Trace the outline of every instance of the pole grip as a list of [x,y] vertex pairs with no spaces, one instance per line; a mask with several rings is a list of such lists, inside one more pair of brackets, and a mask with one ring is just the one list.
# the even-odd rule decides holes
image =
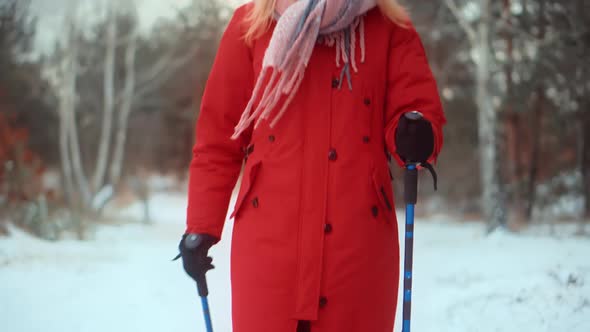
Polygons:
[[198,293],[200,297],[207,297],[209,294],[206,278],[204,273],[198,277],[196,282],[197,284]]
[[415,205],[417,202],[418,175],[418,171],[415,164],[409,164],[406,168],[404,176],[404,191],[405,203],[408,204]]

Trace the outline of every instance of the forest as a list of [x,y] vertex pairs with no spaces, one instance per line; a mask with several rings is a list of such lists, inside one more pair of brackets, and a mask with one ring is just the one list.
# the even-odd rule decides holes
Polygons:
[[[104,207],[124,198],[149,202],[151,178],[164,177],[175,180],[178,190],[184,190],[200,99],[220,38],[234,7],[222,1],[194,0],[185,7],[174,8],[176,14],[160,19],[146,31],[140,28],[141,7],[130,1],[107,1],[93,7],[74,2],[64,5],[62,20],[50,50],[40,50],[35,41],[40,29],[38,13],[32,10],[31,0],[0,1],[0,233],[6,233],[9,222],[37,236],[57,240],[63,232],[73,232],[83,239],[88,225],[102,219]],[[443,100],[447,120],[444,149],[436,166],[440,177],[439,190],[434,193],[427,177],[421,182],[422,214],[444,213],[460,220],[474,218],[486,221],[489,232],[501,226],[515,232],[533,223],[578,222],[582,229],[590,217],[590,24],[590,2],[583,0],[552,1],[542,0],[417,0],[406,3],[422,39]],[[89,11],[99,12],[92,21],[84,18]],[[402,174],[396,165],[391,165],[396,180]],[[397,197],[401,197],[401,186],[394,181]],[[149,211],[159,207],[146,208],[145,221],[149,221]]]

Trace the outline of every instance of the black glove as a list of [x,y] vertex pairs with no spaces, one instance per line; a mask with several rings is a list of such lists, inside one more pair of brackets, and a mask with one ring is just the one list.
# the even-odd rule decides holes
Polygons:
[[206,272],[214,268],[212,264],[212,258],[208,256],[208,251],[214,244],[218,242],[218,239],[208,234],[184,234],[181,239],[179,246],[180,253],[175,259],[182,257],[182,260],[184,269],[189,276],[197,282],[200,296],[208,296],[208,291],[205,276]]
[[426,120],[418,112],[410,112],[401,117],[398,124],[395,135],[396,147],[397,153],[404,162],[421,163],[425,163],[429,157],[433,154],[434,148],[434,136],[431,124]]

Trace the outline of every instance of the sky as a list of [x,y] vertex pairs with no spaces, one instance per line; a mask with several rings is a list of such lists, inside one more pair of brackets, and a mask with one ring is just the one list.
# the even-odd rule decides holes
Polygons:
[[[86,23],[91,22],[93,18],[100,18],[102,12],[103,12],[105,0],[31,0],[31,6],[33,11],[38,18],[39,22],[36,39],[36,44],[38,52],[47,52],[52,46],[56,38],[60,34],[63,23],[63,18],[68,8],[74,1],[78,1],[81,5],[81,21]],[[146,31],[160,18],[170,16],[174,14],[176,8],[181,8],[191,2],[191,0],[119,0],[122,1],[131,1],[135,2],[139,9],[140,17],[140,25],[142,30]],[[247,2],[246,0],[225,0],[229,3],[234,6]]]

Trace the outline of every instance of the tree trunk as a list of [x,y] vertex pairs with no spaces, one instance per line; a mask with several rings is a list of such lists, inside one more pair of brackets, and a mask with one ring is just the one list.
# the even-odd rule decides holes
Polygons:
[[522,142],[523,130],[521,118],[522,113],[514,109],[513,103],[515,99],[514,92],[514,44],[513,19],[511,9],[512,0],[503,0],[503,18],[507,27],[503,32],[506,46],[507,60],[504,69],[506,88],[504,111],[506,115],[502,123],[506,124],[508,131],[504,133],[507,150],[510,154],[504,157],[508,166],[509,182],[511,185],[509,190],[511,202],[509,207],[514,213],[515,221],[520,222],[524,219],[525,214],[524,193],[525,193],[522,176],[523,170],[521,159],[522,155]]
[[65,99],[67,105],[66,112],[66,119],[68,123],[68,133],[70,153],[71,158],[73,175],[76,180],[82,199],[83,205],[87,207],[90,202],[91,196],[87,178],[83,169],[79,144],[76,119],[76,83],[78,71],[78,45],[77,38],[73,26],[70,29],[68,39],[68,48],[66,52],[67,70],[64,74],[66,78]]
[[[587,84],[580,97],[580,114],[582,126],[581,155],[580,161],[581,161],[580,169],[582,174],[584,202],[584,217],[590,221],[590,100],[588,96],[590,95],[590,88]],[[581,16],[581,22],[587,22],[590,18],[590,14],[587,9],[588,7],[587,0],[578,0],[577,3],[578,12]],[[582,49],[581,54],[581,58],[587,60],[590,55],[590,42],[587,38],[584,43],[581,44]],[[586,76],[586,80],[582,79],[582,82],[587,81],[590,73],[587,65],[582,65],[582,77]],[[586,61],[586,64],[590,63]]]
[[[546,102],[545,91],[545,86],[543,82],[539,82],[535,95],[536,95],[533,112],[533,121],[532,136],[533,144],[529,166],[527,196],[527,204],[525,212],[525,216],[528,222],[530,222],[532,217],[532,212],[536,202],[536,190],[539,165],[539,160],[541,145],[543,108],[544,108]],[[545,0],[539,0],[539,11],[538,16],[539,34],[537,38],[540,44],[545,38],[546,29],[545,12]]]
[[117,38],[117,22],[115,12],[112,4],[108,4],[108,24],[106,40],[106,49],[104,69],[104,83],[103,81],[104,104],[102,126],[96,165],[93,183],[93,191],[98,193],[103,185],[106,174],[111,139],[114,105],[114,81],[115,61]]
[[72,64],[74,61],[71,47],[74,39],[75,19],[75,7],[73,7],[66,18],[65,46],[66,50],[64,55],[60,60],[57,69],[57,75],[58,79],[55,83],[59,98],[59,143],[62,173],[68,205],[73,206],[79,204],[77,193],[74,184],[74,176],[72,156],[72,151],[70,148],[70,128],[71,124],[70,117],[74,110],[74,99],[72,95],[75,91],[75,74],[72,75]]
[[536,189],[539,165],[539,159],[541,147],[541,138],[542,134],[541,130],[542,122],[543,110],[545,103],[544,87],[541,85],[537,88],[536,95],[536,100],[533,104],[532,135],[532,148],[529,165],[526,198],[526,202],[525,217],[528,222],[530,222],[532,217],[532,213],[536,200]]
[[125,55],[125,68],[126,72],[125,83],[119,114],[119,118],[115,144],[115,148],[110,173],[110,183],[115,187],[118,183],[122,172],[124,161],[128,122],[129,116],[132,110],[135,86],[135,62],[137,47],[137,28],[134,28],[129,39]]
[[476,94],[478,110],[478,128],[480,159],[480,169],[483,192],[482,197],[482,204],[483,212],[487,222],[489,231],[506,224],[506,213],[500,176],[498,125],[498,118],[497,113],[492,103],[492,96],[489,91],[491,86],[491,67],[490,28],[492,24],[491,11],[491,0],[483,0],[482,5],[482,19],[477,28],[478,41],[476,47],[477,56],[476,62]]
[[92,194],[89,186],[88,179],[85,174],[82,163],[80,150],[78,133],[74,107],[73,106],[68,117],[69,124],[68,128],[69,140],[69,146],[71,150],[72,169],[83,200],[83,206],[87,208],[90,204],[92,199]]
[[72,178],[72,172],[70,155],[69,150],[69,126],[67,105],[62,96],[60,96],[59,117],[60,118],[59,125],[59,146],[61,162],[61,168],[63,180],[63,183],[65,187],[66,199],[69,205],[73,204],[74,194],[74,190]]
[[583,133],[582,147],[581,168],[583,183],[584,193],[583,191],[584,199],[584,214],[585,218],[590,218],[590,107],[590,103],[587,102],[583,107],[581,112],[583,120],[583,126],[582,135]]

